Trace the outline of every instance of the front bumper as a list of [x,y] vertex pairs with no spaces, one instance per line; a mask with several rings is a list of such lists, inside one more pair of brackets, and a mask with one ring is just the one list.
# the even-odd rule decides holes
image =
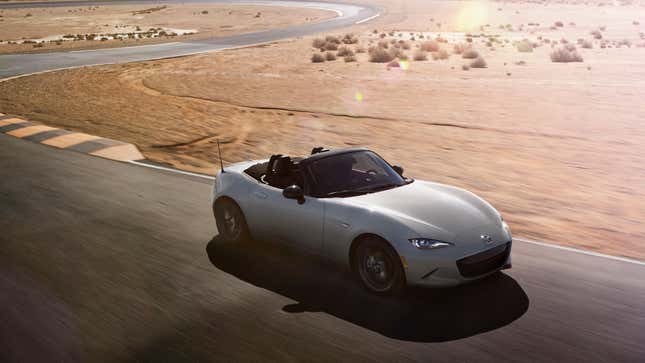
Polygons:
[[[450,248],[446,248],[442,253],[416,253],[403,256],[407,281],[408,285],[427,286],[454,286],[483,278],[503,269],[511,268],[511,258],[512,240],[475,251],[467,251],[457,255],[451,254]],[[431,252],[439,252],[439,250]]]

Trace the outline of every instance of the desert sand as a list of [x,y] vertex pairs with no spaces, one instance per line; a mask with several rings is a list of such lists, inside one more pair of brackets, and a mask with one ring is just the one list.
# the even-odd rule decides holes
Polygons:
[[[501,211],[515,235],[645,260],[645,229],[641,223],[645,212],[645,135],[642,124],[645,117],[645,48],[641,47],[645,8],[642,4],[502,3],[405,1],[392,4],[376,0],[388,10],[378,21],[338,32],[337,37],[351,32],[358,43],[343,45],[353,50],[355,61],[338,60],[312,64],[313,54],[327,54],[312,46],[316,37],[168,60],[55,72],[0,83],[0,110],[49,124],[135,143],[149,159],[189,170],[212,173],[217,170],[216,138],[221,140],[225,163],[267,157],[273,153],[307,154],[312,146],[368,146],[393,163],[402,165],[410,177],[458,185],[479,194]],[[378,47],[379,40],[399,44],[401,55],[392,64],[370,62],[369,47]],[[428,38],[444,40],[437,43],[450,57],[434,61],[430,51],[426,61],[413,61],[414,55]],[[455,45],[468,45],[485,60],[486,68],[462,68],[474,61],[454,52]],[[551,53],[572,44],[581,62],[552,62]],[[532,51],[518,51],[525,38]]]
[[250,5],[183,3],[181,4],[168,4],[112,5],[11,9],[0,9],[0,54],[4,53],[56,51],[71,49],[90,49],[198,39],[236,34],[323,20],[335,16],[333,12],[323,10]]

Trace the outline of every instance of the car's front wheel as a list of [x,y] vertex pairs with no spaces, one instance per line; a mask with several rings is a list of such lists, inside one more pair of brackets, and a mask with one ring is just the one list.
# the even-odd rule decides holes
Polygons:
[[213,207],[213,210],[219,235],[222,240],[226,242],[238,243],[248,241],[250,238],[245,218],[243,213],[239,206],[233,201],[229,199],[221,199],[216,201]]
[[355,251],[353,264],[355,273],[365,287],[372,292],[380,294],[395,294],[401,291],[405,285],[405,274],[399,257],[395,250],[385,241],[376,237],[367,237],[360,241]]

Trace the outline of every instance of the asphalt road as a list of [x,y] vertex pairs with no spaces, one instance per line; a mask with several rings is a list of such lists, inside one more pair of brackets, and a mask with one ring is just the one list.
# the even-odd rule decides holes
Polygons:
[[[0,55],[0,79],[25,74],[72,67],[114,63],[123,63],[180,56],[260,43],[324,32],[351,25],[362,20],[368,19],[378,13],[378,8],[367,5],[358,5],[327,2],[312,2],[285,0],[193,0],[189,2],[258,4],[331,9],[340,13],[337,17],[316,23],[296,25],[290,27],[201,40],[186,41],[149,45],[93,50],[27,54]],[[120,0],[116,1],[59,2],[13,3],[0,4],[0,9],[26,7],[79,6],[136,3],[151,4],[176,3],[178,0]]]
[[222,360],[227,361],[444,361],[570,361],[643,362],[645,352],[645,266],[517,242],[513,250],[514,269],[475,284],[457,288],[434,290],[413,290],[398,298],[379,298],[364,292],[345,272],[294,251],[260,242],[245,247],[219,243],[210,209],[210,184],[202,179],[101,159],[37,144],[0,134],[0,337],[0,361],[109,361],[113,360],[170,361]]

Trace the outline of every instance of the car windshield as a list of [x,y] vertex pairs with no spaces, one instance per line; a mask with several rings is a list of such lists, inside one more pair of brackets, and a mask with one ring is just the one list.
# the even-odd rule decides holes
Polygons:
[[363,194],[393,188],[406,184],[406,180],[401,176],[386,162],[375,153],[368,151],[356,151],[358,152],[345,153],[321,159],[312,163],[309,170],[316,195],[322,197],[343,197]]

